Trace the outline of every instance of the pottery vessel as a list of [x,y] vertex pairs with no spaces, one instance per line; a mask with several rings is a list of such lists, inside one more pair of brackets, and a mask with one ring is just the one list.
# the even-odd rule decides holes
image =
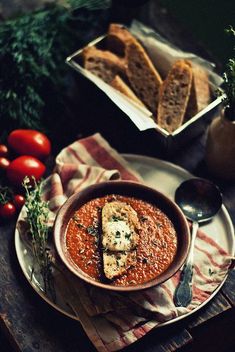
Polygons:
[[206,147],[206,153],[205,157],[208,169],[213,176],[223,179],[235,179],[235,121],[232,121],[225,117],[224,111],[222,111],[220,115],[213,120],[208,130],[208,133]]

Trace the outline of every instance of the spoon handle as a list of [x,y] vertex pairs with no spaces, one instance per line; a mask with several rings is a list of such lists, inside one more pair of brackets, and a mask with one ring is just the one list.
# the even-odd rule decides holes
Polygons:
[[180,306],[187,307],[190,303],[192,299],[192,287],[193,265],[193,252],[197,231],[199,226],[197,222],[193,222],[192,227],[192,231],[190,247],[188,256],[185,264],[181,273],[179,285],[176,288],[174,296],[174,300],[175,306]]

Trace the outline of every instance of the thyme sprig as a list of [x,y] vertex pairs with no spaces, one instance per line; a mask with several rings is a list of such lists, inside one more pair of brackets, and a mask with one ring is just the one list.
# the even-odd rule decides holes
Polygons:
[[48,237],[49,225],[48,227],[49,212],[48,203],[42,200],[42,182],[36,182],[35,179],[30,180],[29,177],[26,177],[23,182],[23,187],[25,188],[25,192],[26,200],[25,204],[27,215],[27,220],[29,227],[29,231],[32,237],[32,247],[34,259],[35,263],[33,264],[31,275],[31,278],[35,270],[35,264],[37,265],[40,271],[44,284],[44,290],[46,294],[50,294],[53,300],[55,301],[55,293],[53,277],[52,270],[53,262],[48,245]]
[[8,201],[12,200],[13,194],[10,188],[6,186],[5,187],[1,185],[0,186],[0,204],[4,204],[3,205],[7,203]]

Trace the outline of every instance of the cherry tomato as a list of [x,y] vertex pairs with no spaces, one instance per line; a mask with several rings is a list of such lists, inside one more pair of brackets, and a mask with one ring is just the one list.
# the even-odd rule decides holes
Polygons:
[[8,149],[8,147],[6,145],[2,144],[0,144],[0,157],[7,157],[9,152]]
[[3,157],[0,157],[0,169],[3,170],[7,169],[10,163],[10,162],[7,158]]
[[7,169],[7,177],[10,182],[14,185],[18,187],[22,185],[22,182],[25,176],[30,176],[28,177],[34,176],[37,182],[43,175],[46,169],[45,165],[42,162],[35,158],[31,156],[20,156],[12,161]]
[[11,148],[16,152],[21,155],[30,155],[42,160],[46,158],[50,154],[51,148],[51,144],[48,138],[42,133],[35,130],[18,129],[11,132],[8,137],[8,143]]
[[18,211],[19,210],[20,210],[25,203],[25,197],[23,195],[17,194],[15,195],[14,196],[14,204]]
[[2,204],[0,206],[0,216],[1,218],[6,220],[7,219],[11,219],[15,216],[16,212],[16,207],[10,202],[6,202],[8,203]]

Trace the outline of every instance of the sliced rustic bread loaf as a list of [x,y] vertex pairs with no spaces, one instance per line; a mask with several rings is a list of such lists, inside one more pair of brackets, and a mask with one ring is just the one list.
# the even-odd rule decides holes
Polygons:
[[202,68],[198,66],[192,66],[193,72],[193,77],[190,95],[185,117],[185,121],[191,118],[197,114],[198,112],[202,110],[209,104],[210,100],[210,89],[208,75],[206,71]]
[[126,76],[125,60],[117,56],[109,51],[100,50],[94,47],[88,47],[83,50],[84,68],[88,70],[103,80],[107,83],[109,83],[113,80],[116,75],[119,75],[123,77],[127,77]]
[[159,89],[162,83],[162,80],[159,74],[153,65],[147,54],[141,45],[141,44],[136,41],[129,41],[126,46],[127,74],[130,84],[138,98],[142,101],[149,110],[155,115],[157,111],[159,91]]
[[158,110],[157,117],[157,123],[163,128],[169,132],[172,132],[182,125],[184,118],[190,94],[192,82],[192,67],[190,63],[186,61],[182,60],[177,60],[169,72],[168,75],[160,89]]
[[119,77],[121,76],[116,75],[115,77],[110,83],[111,86],[119,91],[123,94],[127,96],[128,98],[132,100],[139,105],[143,107],[144,107],[144,105],[137,97],[127,84]]
[[108,33],[108,45],[109,49],[117,54],[125,57],[127,62],[127,75],[132,88],[137,96],[146,106],[149,110],[155,114],[157,110],[159,86],[162,84],[162,80],[159,74],[153,65],[144,49],[134,36],[123,26],[116,24],[111,24]]
[[109,27],[108,31],[107,42],[107,46],[109,50],[120,56],[125,56],[125,54],[126,44],[130,41],[136,41],[136,40],[128,30],[123,26],[118,24],[112,23]]

